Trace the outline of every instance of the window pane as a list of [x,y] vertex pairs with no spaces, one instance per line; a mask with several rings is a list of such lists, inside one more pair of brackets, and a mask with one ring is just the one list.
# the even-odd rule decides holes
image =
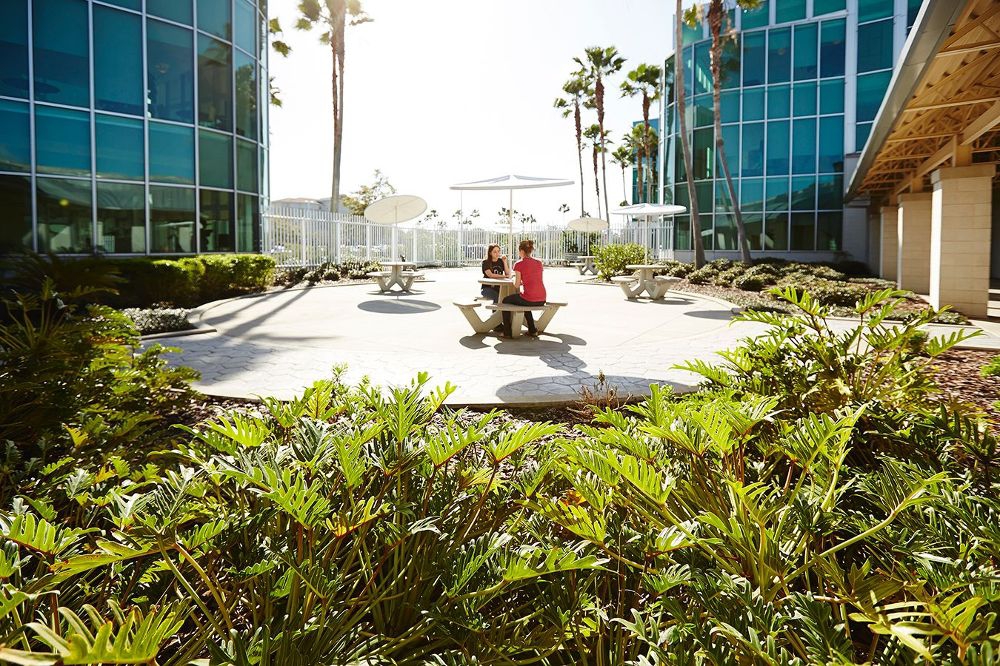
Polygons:
[[236,45],[252,55],[256,53],[257,45],[257,31],[258,21],[256,9],[250,4],[244,0],[237,0],[236,5],[236,35],[235,37]]
[[32,237],[31,185],[29,176],[0,175],[0,210],[4,211],[0,223],[0,253],[10,253],[31,250],[33,246]]
[[97,228],[98,250],[108,253],[144,253],[146,249],[145,210],[145,187],[140,184],[97,183]]
[[721,58],[720,74],[723,90],[737,88],[740,86],[740,40],[738,34],[723,42]]
[[790,113],[790,87],[787,85],[779,85],[775,86],[768,86],[767,99],[767,116],[769,119],[778,118],[788,118]]
[[701,95],[694,98],[692,108],[694,117],[693,127],[707,127],[713,125],[714,121],[712,105],[712,95]]
[[721,106],[721,123],[729,123],[738,122],[740,115],[740,95],[739,91],[726,91],[721,94],[720,108]]
[[38,244],[40,252],[73,253],[89,253],[92,249],[92,209],[90,181],[43,178],[37,178],[37,189]]
[[703,248],[710,251],[714,249],[713,236],[713,216],[710,214],[700,214],[700,226]]
[[765,87],[757,87],[759,88],[744,89],[742,99],[742,116],[744,121],[753,120],[760,120],[764,119],[765,109]]
[[794,80],[813,79],[817,77],[817,27],[815,23],[796,26],[794,32]]
[[787,211],[789,208],[789,181],[786,176],[766,178],[765,195],[765,206],[767,211]]
[[104,2],[137,11],[141,11],[142,5],[141,0],[103,0]]
[[171,183],[194,183],[194,129],[159,123],[149,122],[149,132],[150,180]]
[[151,20],[147,24],[147,44],[149,99],[149,112],[153,118],[194,123],[194,110],[193,33],[189,30]]
[[843,172],[844,146],[844,139],[843,116],[822,117],[819,122],[819,173],[836,172]]
[[743,70],[743,87],[763,84],[765,80],[766,44],[766,33],[762,31],[743,34],[743,50],[742,54]]
[[859,123],[856,125],[855,138],[855,150],[859,152],[862,150],[869,136],[873,123],[868,122],[866,123]]
[[143,107],[142,94],[143,85],[141,53],[142,47],[141,18],[135,14],[94,6],[93,14],[94,26],[94,47],[95,107],[99,109],[141,116]]
[[0,99],[0,171],[9,171],[26,172],[30,171],[30,128],[29,105]]
[[816,100],[816,96],[817,90],[815,81],[814,82],[798,83],[794,85],[793,98],[793,114],[796,116],[808,116],[815,115],[817,107]]
[[844,113],[844,79],[822,80],[819,85],[820,93],[820,114]]
[[816,120],[812,118],[793,121],[793,133],[792,172],[798,174],[816,174],[817,153],[816,146]]
[[197,5],[197,29],[210,33],[227,40],[231,40],[231,5],[230,0],[198,0]]
[[691,250],[690,231],[690,216],[685,215],[683,216],[676,216],[674,230],[675,234],[674,243],[675,250]]
[[146,0],[147,13],[187,25],[193,25],[193,13],[191,0]]
[[843,206],[843,175],[826,175],[818,177],[818,197],[817,206],[818,210],[831,209],[841,210]]
[[814,0],[814,15],[818,16],[819,15],[844,10],[846,6],[846,0]]
[[757,178],[751,179],[742,179],[740,187],[740,203],[743,211],[762,211],[764,208],[764,183],[763,179]]
[[887,17],[892,15],[893,8],[894,4],[893,0],[858,0],[858,19],[859,23],[866,21]]
[[791,178],[790,199],[790,208],[794,211],[816,211],[816,178],[813,176],[799,176]]
[[89,107],[89,53],[87,4],[82,0],[35,0],[33,6],[35,100],[84,107]]
[[752,251],[759,251],[762,249],[763,223],[763,215],[758,213],[743,215],[744,226],[749,246]]
[[858,122],[864,122],[874,120],[882,101],[891,77],[892,71],[878,72],[857,77],[857,98],[856,117]]
[[203,130],[199,131],[199,150],[200,182],[203,186],[233,189],[233,140],[231,136]]
[[709,181],[695,182],[695,189],[698,200],[698,205],[700,214],[708,214],[710,217],[713,207],[714,200],[713,193],[713,181]]
[[235,228],[233,216],[233,193],[203,190],[200,193],[200,252],[231,252],[235,250]]
[[733,207],[731,198],[724,178],[720,176],[715,182],[715,197],[713,209],[716,213],[732,211]]
[[923,3],[923,0],[907,0],[907,29],[911,28],[915,22],[920,9]]
[[167,254],[192,253],[197,251],[194,239],[195,217],[195,190],[190,188],[150,186],[150,224],[152,236],[151,252]]
[[791,216],[791,250],[806,251],[812,251],[815,249],[814,240],[815,230],[814,213],[793,213]]
[[826,21],[821,24],[820,37],[820,77],[826,78],[844,75],[845,59],[845,20]]
[[750,28],[761,27],[768,25],[769,21],[769,13],[768,0],[762,0],[758,8],[753,10],[742,10],[742,29],[746,30]]
[[765,217],[765,231],[763,241],[764,249],[772,251],[786,251],[788,247],[788,213],[768,213]]
[[144,154],[143,125],[141,121],[97,114],[95,121],[96,126],[97,178],[105,178],[142,180],[144,176]]
[[694,94],[708,93],[712,91],[712,78],[710,66],[710,41],[705,41],[695,45],[694,80]]
[[768,42],[768,83],[789,81],[791,73],[791,32],[789,28],[784,28],[769,31]]
[[685,21],[681,25],[682,31],[682,46],[690,45],[702,39],[703,31],[703,26],[700,22],[692,26]]
[[231,72],[232,58],[231,47],[215,39],[199,34],[198,41],[198,72],[199,124],[204,127],[226,130],[232,130],[232,76]]
[[890,68],[892,67],[893,35],[893,20],[882,21],[861,25],[858,29],[858,56],[857,64],[859,73]]
[[767,128],[767,162],[766,167],[768,175],[783,175],[789,173],[789,139],[790,123],[786,121],[770,121]]
[[692,152],[694,178],[697,180],[705,179],[713,177],[714,132],[710,127],[706,129],[698,130],[693,133]]
[[237,198],[237,226],[238,252],[256,252],[260,250],[260,227],[258,209],[258,199],[254,196],[239,194]]
[[741,175],[746,176],[763,176],[764,136],[764,123],[747,123],[743,125],[741,152],[742,156],[741,163]]
[[776,4],[775,13],[776,23],[783,23],[803,19],[806,15],[806,4],[805,0],[776,0]]
[[89,175],[91,168],[90,131],[89,112],[75,111],[36,106],[36,137],[37,167],[39,172],[72,175]]
[[[722,127],[723,147],[727,165],[731,176],[735,179],[739,174],[739,160],[740,152],[739,147],[740,129],[738,125],[727,125]],[[721,154],[719,158],[720,169],[717,173],[719,178],[724,178],[724,173],[721,169]]]
[[257,147],[256,143],[243,140],[237,140],[237,189],[250,192],[257,192],[259,180],[258,177],[258,162]]
[[840,251],[842,246],[841,244],[842,234],[842,224],[843,212],[833,212],[819,213],[817,227],[817,249],[823,251]]
[[4,0],[4,16],[0,24],[0,95],[28,99],[29,93],[27,33],[28,35],[27,0]]
[[715,216],[715,224],[714,235],[715,249],[723,251],[733,251],[738,249],[736,225],[733,215],[729,214],[720,214]]

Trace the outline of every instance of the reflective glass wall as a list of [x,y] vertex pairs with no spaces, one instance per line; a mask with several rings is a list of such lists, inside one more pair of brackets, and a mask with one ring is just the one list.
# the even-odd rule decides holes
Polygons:
[[[738,244],[732,204],[722,165],[728,166],[738,198],[751,249],[764,252],[839,252],[843,246],[844,155],[862,149],[883,98],[906,34],[920,7],[920,0],[764,0],[755,11],[732,10],[730,23],[738,28],[733,39],[726,42],[721,57],[720,115],[724,154],[717,154],[713,110],[710,41],[706,26],[686,27],[680,57],[684,58],[686,111],[703,245],[707,251],[737,251]],[[663,149],[663,201],[689,206],[689,195],[679,142],[673,56],[666,61]],[[687,251],[691,246],[689,217],[676,217],[674,248]]]
[[26,249],[58,253],[161,254],[250,251],[259,249],[259,201],[266,196],[267,152],[266,105],[268,101],[266,0],[1,0],[0,11],[0,183],[0,253]]

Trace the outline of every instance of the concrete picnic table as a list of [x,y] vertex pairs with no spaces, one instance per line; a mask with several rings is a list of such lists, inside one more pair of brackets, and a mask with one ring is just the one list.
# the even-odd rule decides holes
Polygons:
[[626,265],[626,269],[634,271],[634,276],[621,276],[612,278],[613,282],[619,285],[628,299],[636,299],[645,291],[652,300],[662,300],[673,283],[680,282],[679,278],[666,276],[654,276],[654,272],[663,269],[663,265],[651,264]]
[[577,262],[570,264],[571,266],[576,267],[581,275],[585,275],[588,271],[594,275],[597,275],[597,271],[595,261],[597,256],[589,255],[577,255]]
[[387,262],[380,262],[383,267],[390,269],[387,271],[377,271],[368,273],[368,277],[373,277],[377,282],[381,291],[386,292],[390,291],[393,286],[399,286],[400,290],[406,292],[410,291],[414,279],[420,275],[413,272],[407,272],[405,268],[416,268],[415,262],[397,261],[389,261]]
[[506,297],[515,293],[514,286],[514,278],[483,278],[478,281],[482,285],[499,287],[499,301],[501,304]]

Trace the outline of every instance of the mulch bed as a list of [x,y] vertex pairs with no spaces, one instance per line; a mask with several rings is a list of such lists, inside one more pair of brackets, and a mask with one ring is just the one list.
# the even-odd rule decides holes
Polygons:
[[994,406],[1000,399],[1000,377],[983,377],[980,372],[981,367],[998,354],[994,351],[972,350],[953,350],[942,355],[934,364],[937,374],[937,382],[944,393],[948,396],[980,408],[994,424],[1000,424],[1000,411]]

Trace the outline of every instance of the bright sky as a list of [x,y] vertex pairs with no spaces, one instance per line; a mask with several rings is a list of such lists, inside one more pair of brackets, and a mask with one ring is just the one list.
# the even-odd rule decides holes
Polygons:
[[[623,73],[643,62],[660,65],[673,46],[669,23],[674,2],[661,0],[363,0],[373,22],[347,29],[345,116],[341,192],[349,194],[381,168],[400,193],[420,195],[445,218],[460,207],[460,195],[448,185],[511,173],[574,179],[576,186],[515,193],[514,208],[535,215],[539,222],[562,223],[559,204],[571,205],[570,219],[579,214],[579,175],[572,118],[563,118],[551,105],[585,47],[615,45],[627,60]],[[285,106],[271,109],[271,198],[330,196],[332,130],[330,49],[317,41],[318,34],[294,30],[297,0],[270,0],[271,16],[279,18],[294,52],[286,59],[272,54],[270,69]],[[608,88],[606,127],[616,141],[642,113],[640,99],[620,99],[618,76]],[[479,209],[483,220],[493,222],[500,207],[507,205],[507,193],[464,193],[464,210]],[[622,171],[609,160],[607,176],[611,207],[623,199]],[[586,209],[596,215],[591,156],[584,151]],[[596,113],[585,111],[584,126],[596,120]],[[659,115],[655,104],[650,116]]]

